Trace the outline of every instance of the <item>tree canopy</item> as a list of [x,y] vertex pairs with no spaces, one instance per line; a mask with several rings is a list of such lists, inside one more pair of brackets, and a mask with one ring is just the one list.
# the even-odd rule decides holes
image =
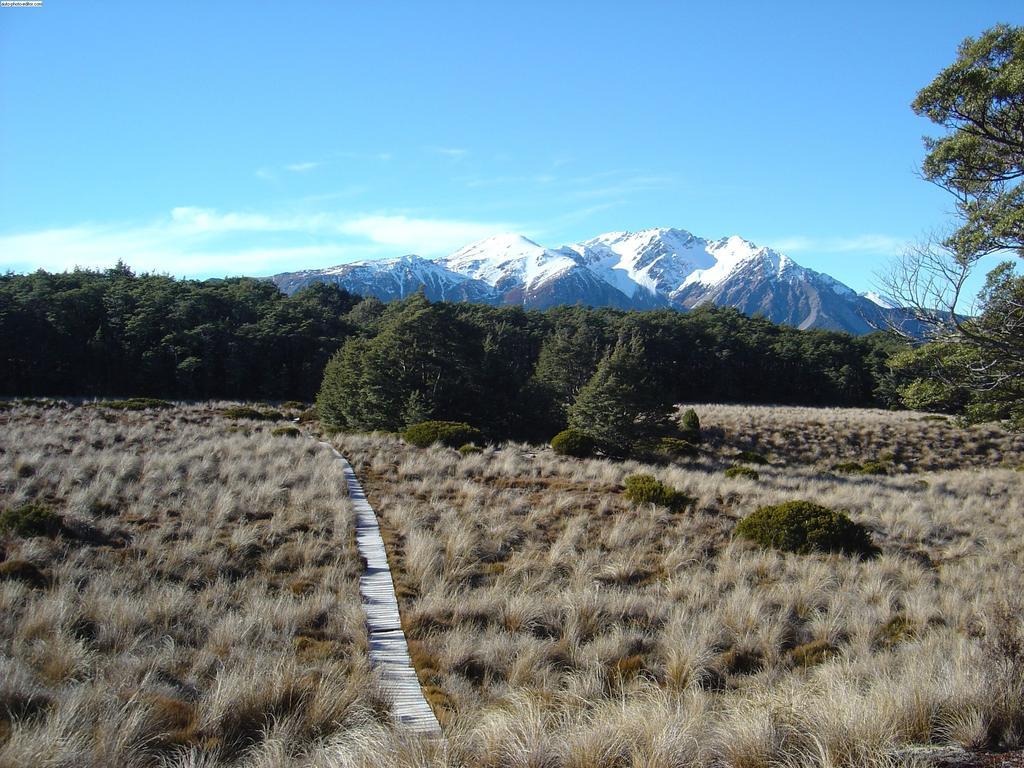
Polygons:
[[971,312],[961,313],[965,285],[981,257],[999,253],[1024,257],[1024,70],[1024,28],[998,24],[976,39],[968,38],[960,46],[956,60],[916,95],[912,108],[945,130],[941,137],[925,138],[926,155],[922,164],[923,176],[951,193],[956,203],[957,222],[948,236],[910,250],[887,280],[886,291],[911,308],[932,328],[933,345],[896,359],[896,372],[905,380],[900,389],[907,406],[958,409],[971,421],[1001,419],[1024,429],[1024,282],[1014,272],[1014,262],[1006,262],[992,271]]
[[112,270],[0,276],[0,392],[14,395],[146,395],[175,398],[311,399],[318,389],[325,363],[354,328],[344,317],[360,300],[335,286],[314,285],[288,298],[268,281],[247,278],[195,281],[152,275],[137,276],[121,264]]

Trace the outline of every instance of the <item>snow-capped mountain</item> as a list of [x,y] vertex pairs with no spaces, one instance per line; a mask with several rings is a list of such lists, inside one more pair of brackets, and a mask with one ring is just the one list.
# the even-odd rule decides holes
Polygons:
[[392,301],[423,288],[428,299],[521,305],[533,309],[568,303],[634,309],[669,307],[685,310],[706,303],[727,306],[801,328],[823,328],[861,334],[884,326],[888,314],[900,311],[890,302],[874,294],[861,295],[831,277],[799,265],[781,253],[736,236],[709,241],[679,229],[650,229],[639,232],[614,232],[552,250],[517,234],[501,234],[469,245],[448,256],[430,261],[416,256],[358,262],[325,269],[278,274],[271,280],[289,294],[313,282],[333,282],[352,292]]
[[498,303],[497,296],[491,287],[485,283],[448,270],[436,262],[412,255],[397,258],[355,262],[324,269],[277,274],[271,279],[282,291],[289,295],[312,283],[319,282],[336,284],[351,292],[366,296],[375,296],[385,301],[403,298],[423,288],[427,297],[433,301],[467,301],[481,303]]

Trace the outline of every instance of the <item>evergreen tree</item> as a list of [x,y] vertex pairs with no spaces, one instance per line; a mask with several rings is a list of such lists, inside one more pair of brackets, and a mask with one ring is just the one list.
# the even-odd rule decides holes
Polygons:
[[672,406],[672,399],[654,385],[645,371],[646,364],[642,342],[637,335],[621,337],[611,352],[602,359],[595,373],[579,393],[568,414],[570,426],[591,435],[599,449],[608,456],[627,457],[641,440],[666,433],[669,429]]

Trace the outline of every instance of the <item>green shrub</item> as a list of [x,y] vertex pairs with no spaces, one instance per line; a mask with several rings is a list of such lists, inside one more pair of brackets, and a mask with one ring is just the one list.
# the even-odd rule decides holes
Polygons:
[[595,447],[594,439],[587,433],[582,430],[574,428],[568,428],[555,435],[550,444],[554,452],[559,455],[569,456],[579,458],[585,458],[592,455]]
[[469,443],[482,441],[482,433],[477,429],[466,423],[445,421],[426,421],[409,427],[401,434],[405,441],[418,447],[425,448],[437,443],[453,448]]
[[890,473],[890,465],[880,461],[866,461],[862,465],[860,474],[871,475],[885,475]]
[[759,480],[759,473],[751,468],[740,465],[735,465],[728,468],[724,471],[724,475],[728,478],[746,478],[754,480]]
[[22,537],[45,536],[56,536],[62,528],[61,518],[47,506],[40,502],[30,502],[19,506],[7,509],[0,513],[0,532],[11,533]]
[[318,416],[318,412],[315,405],[306,409],[301,412],[298,417],[300,423],[306,423],[317,420]]
[[736,534],[766,547],[802,554],[813,552],[838,552],[871,556],[879,552],[871,540],[868,530],[862,525],[851,520],[845,512],[834,510],[808,501],[796,500],[779,504],[760,507],[737,524]]
[[668,508],[673,511],[681,511],[691,504],[696,500],[683,492],[665,485],[649,474],[638,474],[629,476],[625,480],[625,497],[635,504],[641,504],[650,503]]
[[685,441],[692,443],[700,443],[702,438],[700,421],[698,416],[694,409],[690,408],[683,412],[680,422],[680,431]]
[[879,461],[869,461],[862,463],[852,461],[833,464],[830,469],[834,472],[845,474],[872,475],[885,475],[889,473],[889,465]]
[[482,453],[482,448],[472,443],[467,443],[461,446],[460,446],[458,450],[461,455],[466,456],[472,454]]
[[658,452],[670,458],[697,457],[700,451],[698,446],[691,441],[672,437],[663,437],[658,442]]
[[307,408],[307,404],[301,401],[291,400],[282,403],[280,407],[283,410],[302,411]]
[[165,400],[143,397],[127,398],[129,399],[98,401],[94,406],[114,410],[137,411],[152,409],[165,409],[174,407],[172,403]]
[[271,430],[271,435],[275,437],[283,437],[296,438],[301,436],[301,430],[294,426],[287,426],[277,427]]
[[769,462],[765,456],[755,451],[745,451],[740,452],[735,458],[735,461],[742,463],[761,465],[767,465]]

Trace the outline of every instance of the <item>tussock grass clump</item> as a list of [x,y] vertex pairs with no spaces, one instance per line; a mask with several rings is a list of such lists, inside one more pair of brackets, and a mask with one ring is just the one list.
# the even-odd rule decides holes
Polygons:
[[61,517],[43,502],[34,501],[3,510],[0,514],[0,532],[24,537],[43,536],[51,537],[55,536],[61,531],[62,525]]
[[0,580],[19,581],[36,588],[44,588],[50,585],[51,579],[49,574],[35,564],[25,560],[16,559],[0,562]]
[[552,450],[559,455],[581,458],[586,458],[592,456],[596,445],[593,437],[584,431],[576,428],[567,428],[553,437],[550,443]]
[[261,410],[251,406],[243,405],[234,405],[223,409],[221,412],[224,417],[231,419],[246,419],[256,421],[278,421],[284,419],[284,415],[280,411],[273,409],[267,409]]
[[136,411],[173,408],[174,404],[168,401],[155,398],[139,397],[125,399],[97,401],[94,406],[111,410]]
[[737,536],[751,540],[762,546],[799,554],[807,554],[815,552],[834,552],[870,556],[877,554],[878,550],[872,542],[867,528],[851,520],[846,513],[807,501],[795,500],[780,504],[763,506],[740,521],[736,527]]
[[790,657],[795,665],[801,667],[810,667],[819,665],[834,657],[839,653],[839,649],[828,640],[820,639],[804,643],[792,648],[789,652]]
[[273,428],[271,431],[271,435],[275,437],[281,437],[296,438],[301,436],[301,430],[294,426],[284,426]]
[[1017,464],[1024,460],[1024,432],[1011,432],[996,424],[981,424],[965,427],[955,420],[943,417],[934,419],[916,412],[849,408],[700,404],[693,406],[700,411],[705,443],[727,455],[738,449],[759,452],[787,465],[809,465],[826,466],[833,463],[878,461],[888,454],[894,464],[911,466],[920,471],[955,470],[972,467],[986,468],[1001,462]]
[[739,465],[734,465],[724,470],[724,476],[730,478],[741,478],[755,480],[759,479],[760,475],[757,471],[745,466]]
[[659,481],[651,474],[637,474],[626,477],[624,481],[626,498],[635,504],[652,504],[668,508],[673,511],[681,511],[694,502],[693,498],[685,493],[674,488],[670,487]]
[[456,448],[467,443],[473,443],[482,442],[483,436],[479,430],[466,423],[446,421],[426,421],[408,427],[402,434],[403,439],[407,442],[420,448],[426,448],[434,444],[439,443],[450,448]]
[[768,459],[760,453],[748,450],[745,450],[740,452],[734,457],[736,462],[759,465],[765,465],[769,464]]

